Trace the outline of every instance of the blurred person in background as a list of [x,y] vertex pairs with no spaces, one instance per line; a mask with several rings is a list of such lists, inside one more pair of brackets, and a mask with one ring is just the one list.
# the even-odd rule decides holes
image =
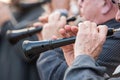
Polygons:
[[[15,25],[16,24],[16,20],[15,20],[14,16],[13,16],[9,6],[9,2],[0,1],[0,11],[1,9],[0,15],[0,19],[1,17],[0,22],[0,43],[3,41],[1,41],[4,33],[5,32],[1,31],[3,29],[3,25],[8,21],[10,20],[11,22],[11,24]],[[0,47],[1,47],[1,46],[0,45]]]
[[[6,20],[5,21],[2,25],[1,30],[1,34],[0,56],[0,80],[41,80],[39,76],[38,77],[38,73],[35,62],[28,62],[25,57],[22,48],[22,40],[15,45],[11,45],[8,41],[6,36],[5,35],[7,30],[11,30],[16,29],[26,28],[26,26],[21,27],[21,25],[22,25],[30,21],[36,20],[44,11],[40,2],[36,2],[36,0],[16,0],[12,0],[10,4],[9,2],[10,9],[6,9],[6,7],[4,7],[2,8],[6,11],[4,15],[8,15],[8,12],[6,12],[11,10],[11,12],[12,16],[16,22],[16,24],[11,23],[13,22],[11,18]],[[36,35],[35,35],[25,39],[32,40],[38,40]],[[0,16],[3,16],[0,18],[5,18],[5,16],[1,15]],[[23,2],[25,1],[25,3]]]

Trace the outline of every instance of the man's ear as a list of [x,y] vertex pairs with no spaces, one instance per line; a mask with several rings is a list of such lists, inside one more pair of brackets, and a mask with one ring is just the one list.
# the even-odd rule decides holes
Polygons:
[[112,4],[110,0],[101,0],[103,1],[102,4],[101,13],[104,14],[108,13],[111,9],[112,5]]

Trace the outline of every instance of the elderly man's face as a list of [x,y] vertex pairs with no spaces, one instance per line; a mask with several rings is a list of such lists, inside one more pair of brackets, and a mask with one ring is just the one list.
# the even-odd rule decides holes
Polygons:
[[100,9],[99,3],[101,3],[97,0],[78,0],[78,3],[80,11],[80,15],[86,19],[87,20],[94,21],[98,16],[100,12],[99,13]]

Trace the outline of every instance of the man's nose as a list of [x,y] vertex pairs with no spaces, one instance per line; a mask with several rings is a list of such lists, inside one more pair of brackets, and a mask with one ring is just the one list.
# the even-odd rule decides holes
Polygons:
[[119,10],[116,15],[116,20],[120,22],[120,10]]

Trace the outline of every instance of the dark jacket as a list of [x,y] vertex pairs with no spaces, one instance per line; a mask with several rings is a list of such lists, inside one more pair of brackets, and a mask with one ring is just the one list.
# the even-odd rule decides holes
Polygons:
[[106,70],[106,68],[102,66],[99,66],[94,59],[87,55],[81,55],[79,56],[75,59],[73,63],[67,70],[65,74],[64,80],[120,80],[120,77],[112,78],[111,76],[111,78],[106,75],[108,74],[105,74]]
[[67,68],[68,67],[65,61],[64,56],[62,50],[58,48],[59,49],[50,50],[41,54],[37,62],[37,66],[40,78],[42,79],[40,80],[63,80],[63,78],[65,71]]
[[[120,64],[120,32],[116,33],[114,35],[107,37],[106,41],[103,46],[103,49],[101,53],[98,58],[97,63],[102,66],[105,66],[107,69],[107,73],[111,76],[116,67]],[[120,22],[118,22],[114,19],[111,20],[103,24],[107,25],[109,28],[115,28],[115,29],[120,27]]]

